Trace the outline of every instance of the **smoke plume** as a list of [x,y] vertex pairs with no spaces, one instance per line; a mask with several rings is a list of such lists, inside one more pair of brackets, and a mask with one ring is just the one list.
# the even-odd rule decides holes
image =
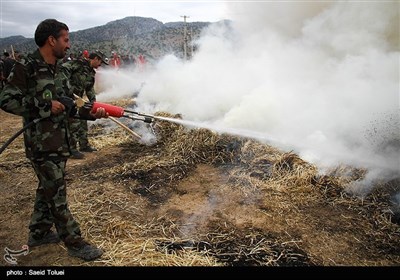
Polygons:
[[[117,90],[120,94],[142,86],[137,100],[140,110],[150,113],[161,111],[182,115],[183,119],[201,123],[207,123],[239,132],[273,136],[275,145],[283,149],[295,151],[304,159],[318,165],[322,170],[342,164],[369,169],[367,179],[382,178],[389,180],[400,177],[399,39],[399,2],[345,2],[256,2],[226,3],[232,21],[213,24],[205,31],[197,42],[197,51],[191,60],[185,62],[169,54],[147,71],[134,74],[120,85],[130,85],[130,90]],[[107,88],[102,96],[115,96],[115,90]],[[112,85],[116,86],[118,79],[114,77]],[[268,136],[262,140],[268,142]]]

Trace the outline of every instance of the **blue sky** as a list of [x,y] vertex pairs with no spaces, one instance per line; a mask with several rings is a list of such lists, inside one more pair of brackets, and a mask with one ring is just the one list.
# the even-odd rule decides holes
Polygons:
[[170,1],[166,0],[152,1],[105,1],[99,0],[95,1],[51,0],[45,0],[41,1],[35,0],[26,0],[22,1],[14,0],[0,0],[0,38],[16,35],[20,35],[32,38],[38,23],[47,18],[54,18],[67,24],[72,32],[105,24],[111,21],[130,16],[150,17],[158,20],[164,23],[184,20],[181,16],[188,15],[187,22],[202,21],[208,21],[212,22],[230,18],[226,10],[227,1]]

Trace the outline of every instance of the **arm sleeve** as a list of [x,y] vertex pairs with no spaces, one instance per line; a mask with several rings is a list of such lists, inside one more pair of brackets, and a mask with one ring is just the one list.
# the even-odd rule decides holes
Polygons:
[[96,95],[95,91],[93,87],[92,87],[86,91],[86,96],[87,96],[89,101],[91,102],[95,102],[96,100]]
[[57,93],[59,97],[64,95],[74,99],[73,92],[72,94],[70,79],[72,71],[72,67],[69,63],[65,63],[60,66],[59,72],[57,74],[55,81],[57,89]]
[[50,116],[51,112],[51,100],[47,100],[44,96],[39,96],[35,94],[36,90],[29,92],[28,88],[29,84],[27,70],[27,66],[20,63],[16,63],[9,77],[8,82],[0,93],[0,108],[7,112],[29,118],[41,118]]

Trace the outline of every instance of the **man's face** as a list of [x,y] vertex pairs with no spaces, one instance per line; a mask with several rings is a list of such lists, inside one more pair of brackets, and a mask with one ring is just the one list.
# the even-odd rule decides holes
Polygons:
[[92,61],[91,66],[96,69],[102,64],[102,60],[98,57],[95,57]]
[[70,47],[69,32],[66,30],[62,30],[58,39],[54,39],[53,53],[56,58],[61,59],[65,57],[66,53],[69,49]]

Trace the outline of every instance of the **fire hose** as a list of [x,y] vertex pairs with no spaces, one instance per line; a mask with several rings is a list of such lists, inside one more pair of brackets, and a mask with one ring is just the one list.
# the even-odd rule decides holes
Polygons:
[[110,119],[127,131],[135,137],[141,140],[141,136],[133,131],[128,127],[116,119],[117,118],[125,117],[134,120],[138,120],[142,121],[146,123],[152,123],[158,117],[151,115],[142,113],[130,110],[124,109],[124,108],[106,103],[96,102],[90,102],[86,101],[82,98],[74,94],[75,99],[75,103],[77,107],[82,107],[94,113],[96,112],[98,108],[104,108],[108,114]]
[[[105,103],[97,102],[88,102],[80,97],[75,95],[76,100],[72,100],[71,98],[65,97],[59,102],[63,103],[66,107],[76,106],[78,108],[82,107],[87,110],[90,110],[91,113],[95,113],[98,108],[104,108],[108,114],[110,119],[122,127],[130,133],[137,138],[141,139],[141,136],[134,132],[126,126],[114,118],[119,118],[123,117],[128,118],[132,120],[138,120],[142,121],[146,123],[152,123],[158,117],[151,115],[142,113],[130,110],[125,109],[121,107]],[[33,125],[47,118],[38,118],[28,123],[3,144],[0,148],[0,154],[22,133]],[[75,110],[68,108],[70,112],[72,111],[77,112],[76,108]],[[65,101],[68,100],[68,102]]]
[[[92,113],[96,112],[98,108],[104,108],[105,110],[109,115],[109,116],[119,118],[123,117],[128,118],[134,120],[140,120],[146,123],[151,123],[158,117],[151,115],[142,113],[129,110],[123,108],[118,106],[108,104],[106,103],[94,102],[92,103],[86,103],[83,107],[87,109],[90,109]],[[134,115],[129,115],[129,114],[133,114]]]
[[27,129],[33,125],[44,119],[45,118],[39,118],[32,121],[27,124],[16,133],[3,144],[0,148],[0,155],[8,146],[9,145],[21,134]]
[[92,113],[96,112],[98,108],[104,108],[111,118],[112,117],[119,118],[123,117],[128,118],[134,120],[138,120],[142,121],[146,123],[152,123],[155,119],[159,119],[156,116],[125,109],[125,108],[118,106],[113,105],[106,103],[96,102],[98,101],[90,102],[86,101],[82,98],[75,94],[74,93],[75,101],[75,105],[79,108],[83,107],[84,108],[91,111]]

